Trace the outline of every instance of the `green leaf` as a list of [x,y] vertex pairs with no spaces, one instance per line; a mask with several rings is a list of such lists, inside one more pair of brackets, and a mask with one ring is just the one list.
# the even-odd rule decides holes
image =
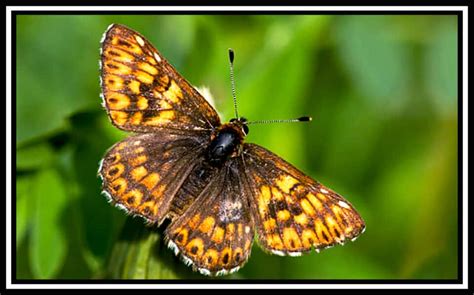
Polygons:
[[30,248],[30,261],[33,274],[36,278],[53,278],[59,271],[63,263],[67,248],[67,243],[62,225],[67,217],[62,214],[67,200],[66,190],[59,174],[55,169],[46,169],[39,172],[35,180],[34,186],[32,191],[33,195],[32,201],[35,201],[35,212],[32,212],[32,234]]
[[194,272],[188,267],[187,267],[175,257],[172,251],[166,247],[163,241],[163,236],[161,231],[155,227],[147,227],[142,219],[129,217],[121,233],[119,238],[115,244],[107,263],[105,278],[122,279],[165,279],[188,278],[206,278]]
[[91,38],[91,34],[87,29],[87,25],[78,23],[80,16],[24,16],[17,17],[16,76],[17,126],[16,135],[17,145],[40,137],[47,136],[68,128],[67,121],[68,116],[79,110],[95,105],[99,106],[98,60],[99,58],[98,49],[101,32],[93,33],[96,37]]
[[49,165],[53,161],[54,157],[53,151],[51,147],[46,143],[40,143],[33,145],[23,147],[17,150],[16,165],[17,169],[22,170],[35,169]]
[[16,178],[16,244],[17,250],[20,245],[25,237],[29,224],[29,206],[30,208],[32,198],[29,197],[31,193],[31,185],[32,181],[30,176],[22,176]]

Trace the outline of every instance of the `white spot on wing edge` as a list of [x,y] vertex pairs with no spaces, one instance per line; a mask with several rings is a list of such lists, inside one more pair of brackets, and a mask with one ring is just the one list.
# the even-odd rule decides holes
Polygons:
[[322,188],[321,187],[320,191],[325,194],[328,194],[329,193],[326,189]]
[[350,206],[346,203],[343,201],[339,201],[338,204],[340,206],[347,209],[350,209]]
[[207,269],[203,268],[198,268],[199,273],[200,273],[207,276],[211,276],[211,272]]
[[121,210],[128,214],[129,212],[129,211],[124,205],[120,203],[116,203],[115,206],[116,207]]
[[185,255],[181,255],[181,257],[185,265],[189,266],[194,264],[192,260],[186,256]]
[[100,172],[101,172],[103,165],[104,159],[101,159],[99,163],[99,167],[97,172],[99,176],[101,179],[102,181],[103,179],[103,178]]
[[155,52],[153,54],[155,59],[158,63],[162,61],[160,56]]
[[279,256],[286,256],[297,257],[302,255],[302,252],[286,252],[278,250],[271,250],[271,253]]
[[240,268],[240,266],[238,266],[233,268],[228,272],[231,274],[239,270]]
[[100,42],[102,44],[105,40],[106,36],[109,31],[115,24],[113,23],[111,24],[110,24],[102,35]]
[[100,193],[103,194],[106,198],[108,203],[112,203],[113,202],[113,198],[111,196],[107,191],[104,190]]
[[101,105],[104,109],[106,107],[105,98],[103,94],[104,93],[100,93],[101,103]]
[[179,249],[175,243],[173,241],[169,240],[167,245],[169,249],[170,248],[173,251],[175,255],[178,255],[179,253]]
[[215,274],[216,276],[220,276],[225,275],[229,272],[228,271],[224,269],[219,271],[218,270]]
[[283,251],[277,250],[271,250],[271,253],[279,256],[284,256],[286,255]]
[[139,45],[143,47],[145,44],[144,40],[139,36],[137,35],[133,36],[135,37],[135,39],[139,44]]

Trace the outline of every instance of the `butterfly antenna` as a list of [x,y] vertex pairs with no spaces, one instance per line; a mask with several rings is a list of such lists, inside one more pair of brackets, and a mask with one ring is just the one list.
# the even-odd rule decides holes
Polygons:
[[231,87],[234,104],[235,118],[237,119],[241,118],[238,115],[237,107],[237,103],[235,89],[235,84],[233,70],[234,53],[233,49],[229,48],[229,55],[230,69],[230,73]]
[[306,116],[304,116],[299,118],[293,119],[275,120],[260,120],[247,122],[247,124],[257,124],[276,123],[286,123],[303,122],[307,122],[312,121],[312,117]]

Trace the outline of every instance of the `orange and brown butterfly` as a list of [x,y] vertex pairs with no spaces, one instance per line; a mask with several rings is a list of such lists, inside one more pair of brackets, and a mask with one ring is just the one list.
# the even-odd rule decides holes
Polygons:
[[222,125],[216,111],[165,59],[144,36],[122,25],[113,24],[107,29],[102,40],[100,65],[101,85],[104,106],[112,123],[120,129],[135,133],[110,148],[101,162],[99,173],[103,181],[103,190],[109,201],[130,214],[141,216],[149,223],[159,225],[167,218],[171,221],[164,233],[168,246],[196,270],[205,275],[221,275],[237,271],[249,258],[255,234],[261,248],[268,252],[279,255],[298,256],[313,249],[317,251],[355,238],[365,230],[364,221],[349,202],[333,191],[307,176],[276,155],[260,146],[244,142],[248,129],[248,122],[240,116]]

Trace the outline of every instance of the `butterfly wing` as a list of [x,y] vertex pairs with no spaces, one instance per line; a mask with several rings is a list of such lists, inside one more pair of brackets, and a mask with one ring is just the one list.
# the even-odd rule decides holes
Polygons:
[[263,248],[275,254],[282,255],[299,255],[303,252],[309,251],[313,248],[317,250],[332,246],[337,243],[342,243],[348,239],[354,239],[363,232],[365,225],[363,220],[351,204],[341,196],[305,175],[290,164],[271,152],[255,144],[245,144],[242,155],[252,196],[251,206],[260,244]]
[[112,123],[121,130],[140,132],[153,132],[157,129],[162,128],[185,130],[209,130],[221,124],[218,114],[212,107],[160,54],[144,36],[122,25],[113,24],[109,27],[104,35],[101,50],[101,86],[104,103]]
[[142,216],[151,223],[156,222],[160,223],[169,212],[172,199],[192,170],[200,161],[199,155],[202,154],[202,144],[197,137],[164,131],[152,133],[134,135],[114,145],[106,154],[99,169],[99,174],[103,181],[103,190],[112,202],[129,213]]
[[254,237],[254,227],[245,187],[237,161],[232,161],[231,165],[224,166],[215,178],[209,183],[196,200],[180,218],[173,222],[166,232],[169,246],[182,256],[187,264],[192,264],[193,268],[207,275],[218,275],[235,272],[246,262],[249,256]]

